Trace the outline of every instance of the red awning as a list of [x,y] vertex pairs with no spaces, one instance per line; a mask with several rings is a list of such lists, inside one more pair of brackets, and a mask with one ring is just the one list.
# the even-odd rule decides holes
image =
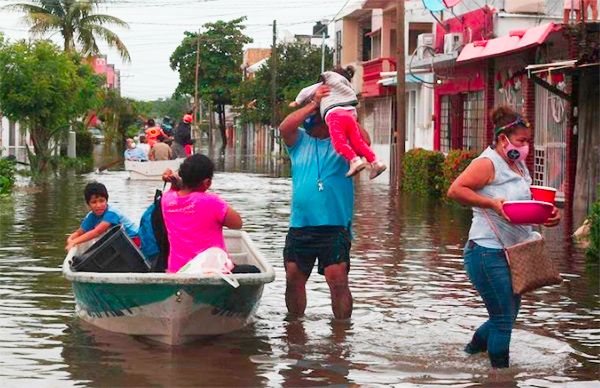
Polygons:
[[536,46],[542,44],[548,37],[551,33],[559,30],[562,27],[553,23],[546,24],[524,30],[511,31],[509,35],[493,39],[473,42],[466,45],[462,50],[456,62],[463,62],[482,59],[492,57],[517,51]]

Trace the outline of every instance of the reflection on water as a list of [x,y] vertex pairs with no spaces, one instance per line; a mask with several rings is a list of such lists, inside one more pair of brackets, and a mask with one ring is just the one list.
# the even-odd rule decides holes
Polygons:
[[[511,348],[513,368],[493,374],[484,355],[468,356],[461,351],[475,327],[486,319],[485,309],[464,273],[461,252],[470,221],[470,212],[435,200],[391,194],[386,186],[363,183],[357,185],[356,213],[352,254],[351,287],[356,302],[353,317],[349,322],[332,321],[328,287],[321,276],[315,275],[309,280],[307,316],[301,320],[287,321],[283,296],[285,285],[281,254],[289,216],[290,180],[265,174],[286,166],[255,157],[215,156],[218,166],[229,171],[258,171],[262,174],[219,172],[212,186],[244,216],[245,228],[276,269],[277,281],[266,286],[255,324],[239,332],[174,348],[136,338],[107,332],[87,325],[73,317],[74,304],[70,284],[60,275],[65,235],[75,229],[86,211],[81,190],[88,180],[97,179],[109,186],[110,202],[137,220],[160,183],[127,181],[124,171],[82,175],[65,174],[37,188],[22,184],[13,196],[0,199],[0,379],[12,386],[53,385],[120,386],[308,386],[360,384],[430,384],[464,386],[475,384],[550,386],[574,385],[598,379],[600,336],[597,268],[586,270],[583,256],[565,242],[564,232],[557,228],[548,236],[566,282],[525,297]],[[110,162],[114,157],[107,153],[97,164]]]

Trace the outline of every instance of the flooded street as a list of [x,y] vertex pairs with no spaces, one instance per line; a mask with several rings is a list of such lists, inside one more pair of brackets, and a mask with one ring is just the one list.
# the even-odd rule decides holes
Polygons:
[[87,212],[82,193],[85,183],[95,179],[107,185],[110,196],[109,202],[137,221],[161,183],[128,181],[125,171],[83,174],[65,173],[40,186],[29,186],[23,178],[12,196],[0,199],[0,382],[5,386],[246,386],[403,385],[430,385],[465,386],[485,384],[500,386],[596,386],[600,367],[600,312],[598,268],[586,268],[584,256],[567,243],[561,228],[546,234],[565,279],[562,285],[545,289],[524,297],[511,347],[512,368],[494,374],[485,355],[468,356],[463,350],[474,329],[488,317],[482,302],[470,284],[463,269],[462,254],[472,212],[431,199],[390,193],[389,186],[362,182],[357,185],[350,282],[355,308],[351,322],[332,321],[328,284],[314,271],[308,285],[308,306],[304,320],[287,321],[284,297],[285,284],[282,251],[290,213],[291,179],[269,176],[260,160],[253,157],[241,158],[229,157],[219,162],[212,188],[237,209],[244,218],[244,228],[274,266],[278,278],[266,286],[255,323],[240,332],[172,348],[142,339],[107,332],[84,324],[74,317],[74,301],[70,283],[61,276],[66,234],[73,231]]

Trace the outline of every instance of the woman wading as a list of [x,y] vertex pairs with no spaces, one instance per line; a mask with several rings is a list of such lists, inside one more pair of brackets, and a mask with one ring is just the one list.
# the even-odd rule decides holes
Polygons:
[[[503,247],[513,245],[536,237],[530,225],[517,225],[510,223],[502,208],[503,202],[510,200],[531,200],[530,188],[532,180],[524,162],[528,154],[531,131],[529,123],[509,107],[498,107],[492,113],[491,117],[494,127],[494,143],[481,153],[456,180],[449,189],[448,197],[473,208],[473,219],[464,253],[465,268],[470,280],[483,299],[490,318],[477,329],[464,351],[471,354],[487,351],[493,368],[505,368],[509,366],[509,348],[512,329],[519,310],[521,297],[513,293],[510,273]],[[544,226],[556,226],[561,220],[556,207]],[[491,224],[497,230],[497,236]]]

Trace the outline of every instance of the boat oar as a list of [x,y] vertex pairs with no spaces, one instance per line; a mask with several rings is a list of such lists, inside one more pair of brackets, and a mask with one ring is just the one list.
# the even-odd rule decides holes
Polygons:
[[123,158],[119,158],[119,159],[113,161],[109,163],[103,165],[99,167],[96,171],[96,173],[99,173],[111,167],[120,163],[124,160]]

